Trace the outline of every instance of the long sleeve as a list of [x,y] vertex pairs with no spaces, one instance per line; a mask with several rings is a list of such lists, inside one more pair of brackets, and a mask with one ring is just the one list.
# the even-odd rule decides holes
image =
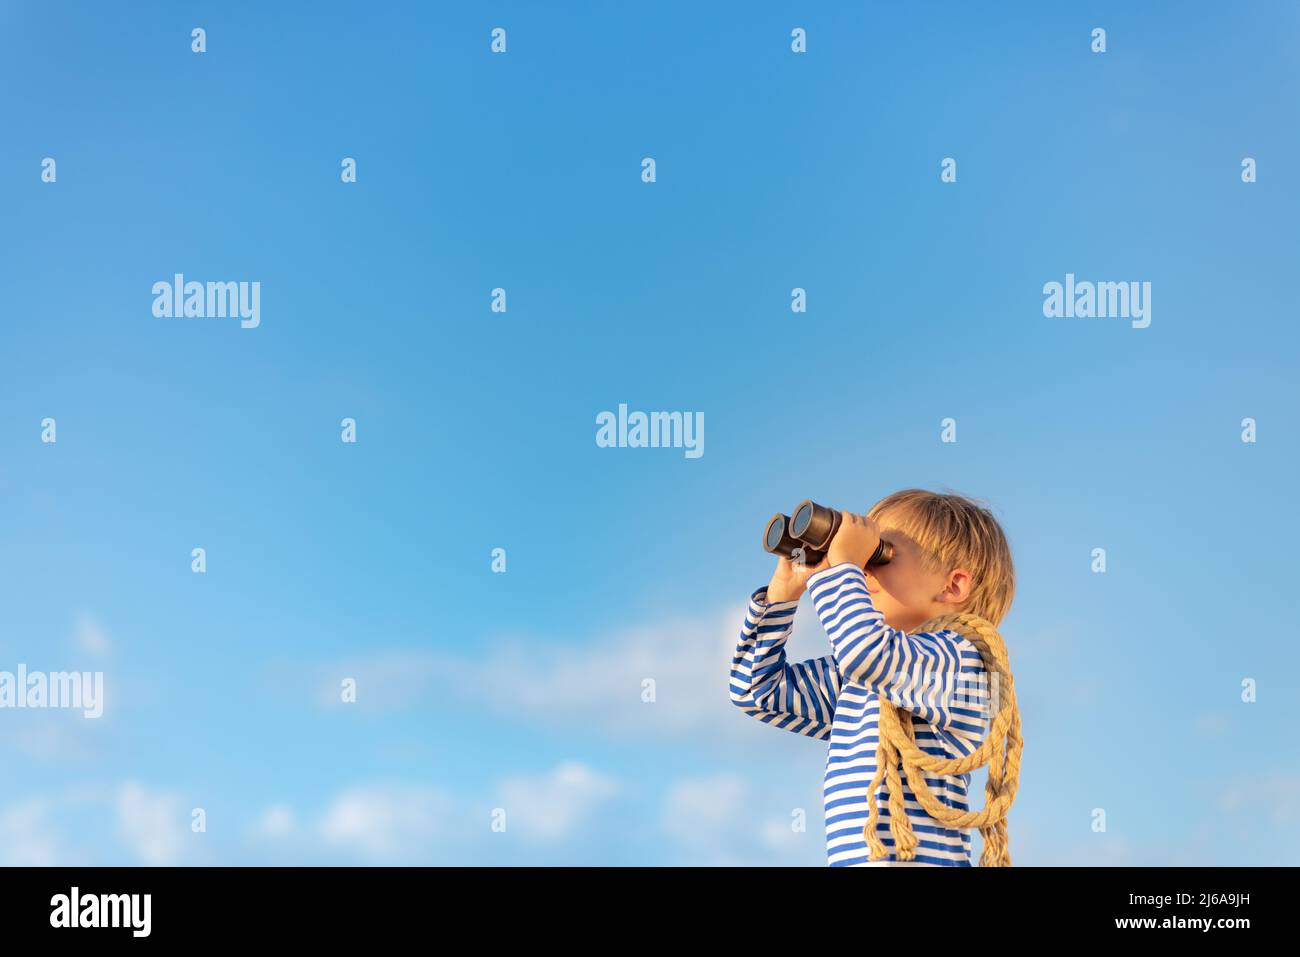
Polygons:
[[733,704],[764,723],[810,737],[829,740],[841,680],[832,655],[791,664],[787,663],[785,644],[791,631],[798,601],[766,603],[766,587],[753,592],[741,631],[730,674],[730,696]]
[[809,577],[808,585],[813,604],[832,645],[833,656],[844,682],[861,685],[926,721],[963,754],[975,749],[984,738],[988,704],[986,670],[978,650],[967,639],[952,631],[909,634],[890,627],[872,603],[862,568],[843,562]]

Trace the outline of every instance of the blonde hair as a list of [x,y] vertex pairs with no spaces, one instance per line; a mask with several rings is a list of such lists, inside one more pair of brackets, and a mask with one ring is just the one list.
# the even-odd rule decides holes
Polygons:
[[875,521],[888,512],[892,525],[920,546],[928,570],[945,574],[958,567],[966,568],[972,578],[972,586],[967,599],[958,610],[980,616],[997,626],[1011,606],[1015,589],[1015,572],[1010,548],[1005,533],[988,508],[966,497],[952,493],[938,493],[920,489],[906,489],[892,494],[877,502],[867,514]]

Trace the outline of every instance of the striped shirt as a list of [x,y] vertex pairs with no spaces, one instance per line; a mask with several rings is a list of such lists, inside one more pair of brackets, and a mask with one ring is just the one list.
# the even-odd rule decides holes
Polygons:
[[[967,639],[952,631],[910,634],[889,627],[872,603],[862,568],[844,562],[810,576],[808,592],[832,646],[831,655],[790,664],[785,651],[798,601],[767,603],[765,586],[752,594],[731,668],[730,693],[733,703],[758,720],[782,729],[830,742],[823,785],[828,864],[832,866],[889,865],[971,866],[970,830],[943,827],[922,808],[903,776],[905,808],[918,842],[913,862],[899,862],[894,854],[884,780],[877,790],[877,832],[889,855],[881,862],[870,862],[864,831],[869,815],[866,791],[875,773],[880,694],[902,710],[902,720],[911,720],[917,746],[925,753],[950,759],[968,755],[983,743],[989,709],[987,674],[980,653]],[[967,794],[971,773],[956,775],[926,775],[925,781],[936,798],[956,810],[969,810]]]

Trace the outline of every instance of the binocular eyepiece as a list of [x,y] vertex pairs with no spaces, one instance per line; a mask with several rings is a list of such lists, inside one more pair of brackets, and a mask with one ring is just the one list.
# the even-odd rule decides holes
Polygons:
[[[825,558],[830,543],[842,521],[841,512],[827,508],[810,500],[804,500],[795,508],[792,518],[778,512],[769,522],[764,532],[763,546],[766,551],[795,561],[801,556],[804,565],[817,565]],[[893,556],[893,547],[882,539],[866,565],[873,566],[887,564]]]

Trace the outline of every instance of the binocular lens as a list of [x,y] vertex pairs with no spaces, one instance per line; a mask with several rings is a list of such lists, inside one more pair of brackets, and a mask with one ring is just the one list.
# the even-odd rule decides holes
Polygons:
[[808,499],[796,506],[791,524],[791,534],[796,538],[819,550],[825,549],[838,529],[841,519],[840,512],[819,505]]
[[777,515],[770,521],[765,534],[765,546],[768,551],[774,551],[779,545],[785,533],[785,515]]
[[793,560],[798,556],[800,561],[810,561],[815,564],[821,560],[822,554],[807,552],[804,543],[788,534],[789,518],[781,513],[776,513],[769,522],[764,532],[763,541],[765,551]]
[[791,523],[791,534],[797,538],[801,538],[807,531],[813,515],[813,503],[809,502],[805,502],[795,510]]

